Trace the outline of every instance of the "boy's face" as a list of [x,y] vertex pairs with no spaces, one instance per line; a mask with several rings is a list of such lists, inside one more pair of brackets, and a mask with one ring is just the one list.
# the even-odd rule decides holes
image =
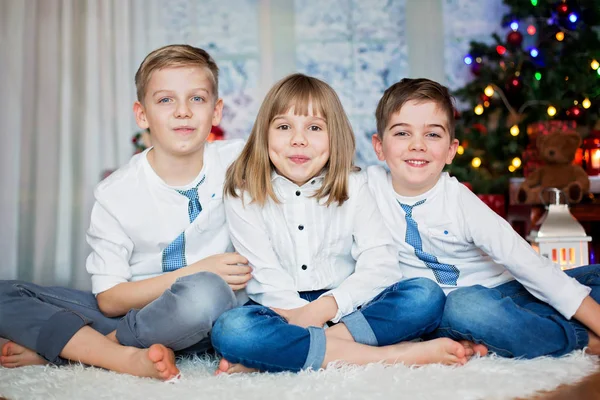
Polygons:
[[459,143],[457,139],[451,140],[446,115],[436,103],[428,101],[422,102],[409,101],[403,105],[400,111],[395,113],[391,116],[383,133],[383,140],[376,134],[372,137],[373,146],[379,160],[386,161],[391,171],[393,187],[398,194],[410,197],[419,195],[426,192],[435,186],[445,165],[451,163],[455,155]]
[[143,104],[139,102],[134,103],[134,111],[137,123],[141,129],[150,128],[154,150],[172,156],[181,156],[194,155],[203,151],[205,142],[213,125],[217,125],[221,119],[223,103],[221,99],[215,102],[212,83],[208,71],[200,67],[190,66],[164,68],[153,72],[148,83]]

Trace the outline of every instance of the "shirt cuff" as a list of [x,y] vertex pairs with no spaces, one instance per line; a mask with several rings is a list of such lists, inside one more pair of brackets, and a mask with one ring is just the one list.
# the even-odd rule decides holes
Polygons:
[[581,284],[573,278],[571,278],[571,287],[561,291],[560,297],[553,299],[555,304],[551,304],[554,308],[562,314],[565,318],[570,320],[579,308],[584,299],[590,294],[591,288]]
[[338,306],[338,310],[335,316],[330,321],[334,323],[337,323],[345,316],[353,312],[354,310],[352,300],[349,294],[341,290],[334,289],[321,295],[320,297],[329,296],[333,296]]
[[126,279],[114,276],[96,275],[91,276],[92,286],[92,293],[97,296],[99,294],[110,289],[115,286],[121,283],[127,282]]

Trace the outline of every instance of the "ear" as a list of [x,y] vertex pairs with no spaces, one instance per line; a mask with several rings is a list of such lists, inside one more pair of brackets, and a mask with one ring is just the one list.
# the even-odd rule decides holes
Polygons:
[[223,102],[222,98],[219,98],[215,104],[214,111],[213,110],[212,124],[213,126],[217,126],[221,122],[222,116],[223,106]]
[[459,144],[459,140],[454,138],[450,144],[450,145],[446,160],[446,164],[451,164],[456,154]]
[[147,119],[145,110],[143,105],[138,101],[136,101],[133,106],[133,110],[135,117],[137,125],[142,129],[148,129],[149,125]]
[[385,161],[385,156],[383,152],[383,145],[382,140],[377,133],[376,133],[372,135],[372,145],[379,161]]

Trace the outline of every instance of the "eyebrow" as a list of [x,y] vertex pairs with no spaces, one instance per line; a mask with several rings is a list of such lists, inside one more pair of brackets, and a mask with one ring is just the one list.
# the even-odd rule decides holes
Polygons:
[[[166,89],[161,89],[156,91],[152,94],[152,98],[153,97],[164,92],[166,94],[173,93],[174,91]],[[196,92],[201,91],[205,92],[209,95],[211,94],[210,91],[205,88],[193,88],[195,89],[191,89],[190,92]]]
[[[443,125],[439,124],[426,124],[425,127],[430,128],[440,128],[446,132],[447,132],[447,128]],[[412,125],[405,123],[401,123],[403,122],[392,125],[389,129],[392,129],[396,127],[412,127]]]

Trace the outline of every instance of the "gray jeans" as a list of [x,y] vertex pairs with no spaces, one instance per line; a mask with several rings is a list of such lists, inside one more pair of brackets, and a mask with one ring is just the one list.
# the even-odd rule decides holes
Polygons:
[[33,350],[50,362],[59,365],[67,363],[59,355],[66,344],[86,324],[104,335],[116,330],[117,338],[122,345],[143,348],[159,343],[182,353],[203,352],[211,348],[209,334],[216,319],[224,312],[236,306],[235,295],[226,282],[217,275],[209,272],[201,272],[180,278],[158,298],[140,310],[132,309],[124,317],[108,318],[101,313],[93,293],[60,287],[44,287],[21,281],[0,281],[0,336]]

